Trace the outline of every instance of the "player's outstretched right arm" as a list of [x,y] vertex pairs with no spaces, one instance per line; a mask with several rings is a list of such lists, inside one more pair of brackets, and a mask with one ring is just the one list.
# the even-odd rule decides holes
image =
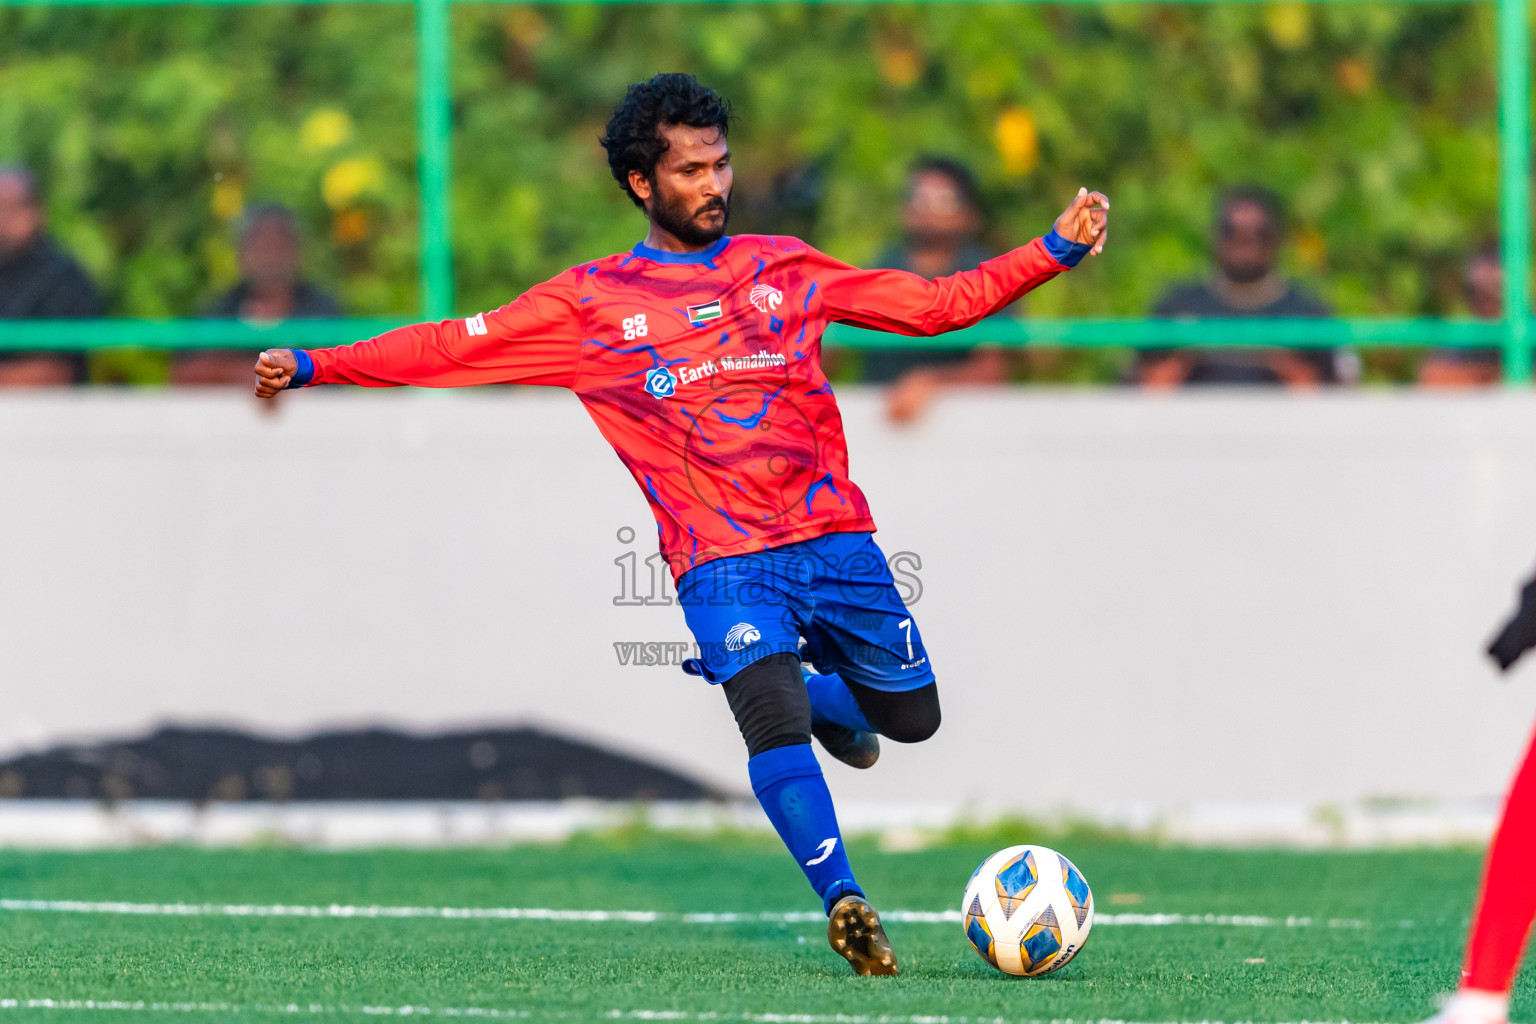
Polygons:
[[1027,292],[1076,265],[1085,256],[1101,252],[1107,239],[1109,201],[1103,194],[1082,188],[1046,235],[977,267],[931,281],[905,271],[884,269],[865,270],[849,266],[813,250],[810,259],[828,320],[904,335],[932,335],[967,327],[1015,302]]
[[375,387],[401,386],[452,387],[505,383],[573,386],[579,364],[581,344],[579,301],[572,271],[527,291],[512,304],[473,317],[405,326],[356,344],[316,350],[271,349],[261,354],[255,366],[257,396],[268,399],[285,389],[315,384],[344,383]]

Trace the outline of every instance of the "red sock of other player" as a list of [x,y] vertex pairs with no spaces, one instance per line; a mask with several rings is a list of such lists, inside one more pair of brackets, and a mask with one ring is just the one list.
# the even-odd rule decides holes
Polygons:
[[1474,917],[1465,958],[1462,988],[1505,996],[1511,988],[1536,911],[1536,737],[1534,737],[1507,797],[1501,820],[1487,856],[1478,907]]

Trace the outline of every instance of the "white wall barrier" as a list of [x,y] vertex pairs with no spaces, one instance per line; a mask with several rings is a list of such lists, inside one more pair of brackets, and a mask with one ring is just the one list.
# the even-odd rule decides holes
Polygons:
[[[1536,559],[1536,396],[1053,393],[1026,391],[951,394],[915,429],[887,426],[876,393],[844,389],[854,477],[870,495],[885,549],[920,555],[923,594],[914,607],[940,677],[946,724],[928,744],[890,745],[875,771],[828,770],[848,801],[997,808],[1307,805],[1374,798],[1485,800],[1500,793],[1536,716],[1536,665],[1501,684],[1479,653]],[[88,393],[0,398],[0,750],[143,730],[163,721],[239,724],[284,734],[360,722],[430,728],[528,720],[612,743],[745,792],[744,753],[721,695],[673,667],[621,665],[615,643],[690,640],[677,607],[615,607],[624,553],[647,557],[654,534],[642,497],[571,395],[506,391],[462,394],[330,392],[286,397],[271,415],[240,395]]]

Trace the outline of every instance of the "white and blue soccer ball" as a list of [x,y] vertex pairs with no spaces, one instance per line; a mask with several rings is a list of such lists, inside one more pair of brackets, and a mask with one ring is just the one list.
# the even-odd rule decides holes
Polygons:
[[1085,944],[1093,922],[1093,897],[1084,876],[1066,857],[1044,846],[1018,845],[994,853],[977,868],[966,888],[962,903],[963,925],[968,941],[986,961],[1004,973],[1020,976],[1039,976],[1058,970],[1072,960]]

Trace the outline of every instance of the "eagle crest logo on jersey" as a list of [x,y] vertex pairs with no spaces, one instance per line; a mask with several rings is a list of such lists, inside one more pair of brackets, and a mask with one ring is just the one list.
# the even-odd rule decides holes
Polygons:
[[761,633],[756,627],[748,623],[743,622],[735,625],[728,632],[725,640],[727,649],[731,651],[740,651],[748,646],[761,640]]
[[753,287],[749,296],[752,305],[762,312],[770,312],[778,308],[784,296],[780,290],[764,284],[758,284]]
[[645,389],[653,396],[658,399],[664,399],[672,396],[675,392],[677,381],[676,377],[668,367],[658,366],[647,373],[645,379]]

